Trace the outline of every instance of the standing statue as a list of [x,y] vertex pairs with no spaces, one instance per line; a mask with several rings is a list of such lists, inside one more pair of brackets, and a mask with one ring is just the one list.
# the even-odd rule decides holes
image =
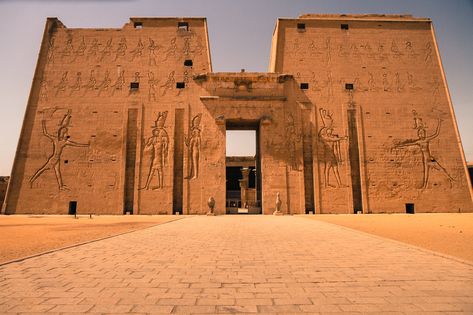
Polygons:
[[394,148],[400,148],[413,146],[417,146],[420,150],[422,155],[423,169],[423,178],[422,189],[427,188],[430,172],[431,169],[435,169],[443,173],[447,178],[450,182],[451,186],[454,180],[449,174],[446,170],[436,159],[430,152],[430,141],[438,137],[440,132],[441,120],[442,119],[438,119],[437,126],[435,132],[431,135],[427,137],[426,127],[422,120],[414,109],[413,113],[414,117],[414,127],[417,131],[417,137],[419,138],[413,140],[409,139],[404,141],[394,143]]
[[185,143],[188,148],[188,162],[189,160],[188,167],[189,172],[187,179],[194,179],[198,178],[199,172],[199,164],[201,144],[201,132],[200,125],[202,114],[200,113],[193,118],[190,128],[189,134],[190,134],[189,138],[185,138]]
[[273,215],[283,215],[281,208],[282,202],[280,198],[280,194],[278,191],[277,193],[275,205],[275,212],[274,210]]
[[169,141],[169,137],[166,131],[164,126],[167,116],[168,112],[167,111],[159,113],[152,131],[152,136],[148,138],[145,147],[145,151],[149,151],[151,154],[151,164],[149,169],[147,178],[145,186],[141,189],[149,190],[152,179],[154,175],[157,175],[158,182],[158,186],[151,188],[154,189],[160,189],[164,187],[164,167],[167,163]]
[[[341,137],[333,133],[333,124],[332,113],[322,108],[319,110],[322,118],[323,126],[320,130],[318,136],[323,145],[323,150],[324,171],[325,187],[334,187],[338,188],[343,187],[347,187],[342,184],[339,172],[339,165],[342,161],[341,154],[340,142],[348,138],[345,136]],[[336,179],[337,185],[335,186],[330,184],[330,172],[333,171]]]
[[207,202],[208,208],[209,206],[209,211],[207,212],[207,216],[214,216],[215,214],[214,210],[215,206],[215,200],[212,196],[210,197],[209,198]]
[[30,188],[33,184],[46,170],[54,170],[58,186],[60,190],[69,190],[67,186],[63,182],[60,168],[61,156],[63,151],[66,146],[83,147],[88,147],[90,144],[83,144],[75,142],[69,139],[68,130],[70,124],[71,116],[71,110],[68,110],[64,116],[58,129],[56,135],[52,135],[48,133],[46,126],[46,120],[42,119],[42,129],[44,136],[50,139],[53,144],[53,151],[44,165],[39,169],[35,173],[29,180]]

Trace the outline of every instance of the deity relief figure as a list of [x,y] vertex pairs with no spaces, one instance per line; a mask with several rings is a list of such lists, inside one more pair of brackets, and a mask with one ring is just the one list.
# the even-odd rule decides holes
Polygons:
[[142,57],[142,53],[144,49],[144,46],[140,38],[137,44],[137,47],[131,51],[132,56],[131,61],[135,61],[133,60],[137,57]]
[[83,96],[85,96],[86,95],[88,91],[94,91],[96,88],[96,83],[95,71],[93,70],[90,71],[89,79],[86,85],[84,85],[84,92]]
[[201,144],[201,132],[200,125],[202,114],[200,113],[193,118],[191,124],[189,134],[189,138],[185,137],[185,143],[188,148],[188,170],[189,170],[188,174],[187,179],[194,179],[198,178],[199,174],[199,164]]
[[156,87],[159,81],[158,79],[155,79],[154,73],[150,71],[148,74],[149,96],[148,94],[148,97],[149,101],[154,100],[152,101],[156,101]]
[[417,139],[410,139],[403,141],[394,141],[394,148],[400,148],[416,146],[419,148],[422,155],[423,169],[423,178],[422,189],[427,188],[430,173],[431,169],[435,169],[441,172],[449,180],[451,185],[454,180],[449,174],[446,170],[436,159],[431,153],[430,148],[430,141],[438,137],[440,133],[441,119],[437,119],[437,126],[435,132],[431,135],[427,136],[426,126],[415,110],[413,110],[414,122],[414,127],[417,131]]
[[[339,172],[339,166],[342,162],[340,142],[349,138],[346,136],[341,137],[333,133],[333,120],[331,112],[320,107],[319,111],[322,119],[323,126],[318,133],[319,139],[323,147],[322,152],[323,156],[321,158],[324,163],[324,177],[325,181],[324,183],[325,187],[335,187],[333,188],[348,187],[342,184]],[[333,170],[337,184],[336,186],[330,184],[330,174]]]
[[103,81],[96,87],[99,89],[98,96],[101,96],[101,93],[105,91],[108,91],[108,89],[110,86],[111,80],[109,75],[109,71],[107,70],[106,69],[105,75]]
[[82,37],[82,40],[78,48],[74,53],[74,59],[72,61],[73,63],[76,59],[76,58],[80,56],[80,57],[84,56],[84,54],[87,48],[84,37]]
[[163,60],[163,61],[167,61],[169,57],[175,57],[178,49],[176,42],[177,39],[175,37],[171,39],[170,45],[166,51],[165,52],[165,56]]
[[124,84],[125,86],[124,70],[121,70],[116,80],[112,86],[113,88],[112,92],[112,96],[114,95],[116,91],[117,91],[121,92],[123,89]]
[[286,141],[287,149],[289,150],[289,154],[290,162],[292,170],[297,170],[300,168],[299,167],[296,155],[297,149],[297,143],[299,139],[299,137],[297,133],[295,125],[294,118],[290,113],[287,118],[286,127]]
[[75,92],[79,92],[81,88],[82,84],[82,81],[81,72],[77,72],[76,75],[75,82],[74,84],[70,86],[71,90],[70,92],[70,96]]
[[112,52],[112,44],[113,38],[110,38],[107,42],[105,47],[104,48],[101,53],[101,56],[100,61],[102,61],[104,60],[106,56],[110,56]]
[[115,52],[116,53],[115,58],[115,60],[116,62],[119,57],[124,57],[126,53],[127,47],[126,38],[124,37],[122,37]]
[[48,44],[49,44],[49,46],[47,56],[47,63],[54,63],[55,53],[56,48],[55,45],[55,36],[51,37]]
[[91,55],[94,58],[96,58],[99,51],[99,43],[97,39],[93,39],[93,40],[88,50],[87,54],[87,58],[88,60]]
[[88,147],[90,143],[84,144],[78,143],[71,140],[68,134],[68,130],[70,126],[71,116],[71,110],[68,110],[64,116],[55,135],[50,134],[47,130],[46,123],[45,119],[42,120],[42,129],[43,135],[50,139],[53,145],[53,151],[44,165],[36,171],[34,175],[28,180],[31,188],[33,184],[46,170],[54,170],[59,190],[69,190],[67,186],[63,183],[60,166],[61,158],[62,153],[65,147],[69,146],[80,147]]
[[175,84],[175,80],[174,75],[175,75],[175,71],[173,71],[169,73],[167,81],[164,84],[159,87],[164,88],[161,96],[165,96],[167,90],[172,90]]
[[168,134],[165,129],[165,122],[169,111],[164,112],[159,112],[152,128],[152,136],[146,141],[145,150],[146,152],[150,152],[150,166],[145,186],[139,189],[144,189],[149,190],[152,179],[156,175],[157,177],[158,185],[151,188],[152,190],[164,188],[164,167],[167,163],[168,156],[169,138]]
[[150,66],[155,65],[155,66],[157,65],[156,60],[156,51],[158,51],[161,47],[155,44],[154,40],[150,38],[149,39],[149,43],[148,47],[149,55],[149,60],[148,65]]
[[68,81],[67,74],[68,76],[68,71],[65,71],[62,76],[61,81],[59,82],[57,86],[55,86],[56,90],[55,96],[58,96],[60,92],[65,92],[68,86]]

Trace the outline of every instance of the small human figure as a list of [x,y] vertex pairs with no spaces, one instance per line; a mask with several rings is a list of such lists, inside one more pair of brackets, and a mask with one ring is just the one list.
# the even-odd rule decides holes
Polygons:
[[107,91],[110,86],[111,82],[111,80],[109,76],[109,72],[108,69],[105,73],[105,75],[103,81],[96,87],[99,89],[98,96],[101,96],[101,93],[105,91]]
[[137,57],[142,57],[142,51],[144,50],[144,46],[140,38],[137,44],[137,47],[131,51],[132,56],[131,61],[135,61],[133,60]]
[[84,92],[83,96],[84,96],[90,91],[94,91],[96,88],[96,82],[95,71],[93,70],[90,71],[89,79],[86,85],[84,85]]
[[81,72],[77,72],[76,75],[75,83],[71,86],[70,96],[75,92],[79,92],[81,88],[82,84]]
[[52,135],[48,133],[46,126],[46,120],[42,119],[42,127],[43,135],[50,139],[53,144],[53,151],[44,165],[39,169],[35,173],[29,180],[30,188],[33,184],[46,170],[54,170],[59,190],[69,190],[67,186],[63,182],[60,168],[61,156],[63,151],[65,147],[69,146],[80,147],[88,147],[90,144],[83,144],[75,142],[69,139],[68,130],[71,118],[70,109],[64,116],[58,129],[56,135]]
[[121,57],[125,56],[127,48],[126,38],[124,37],[122,37],[119,43],[115,53],[116,53],[115,57],[115,61],[117,61],[118,58]]
[[156,53],[160,48],[160,46],[156,45],[153,39],[149,38],[149,43],[148,47],[149,55],[149,60],[148,65],[150,66],[154,65],[155,66],[157,65],[156,60]]
[[68,76],[68,71],[65,71],[62,76],[61,80],[55,88],[56,88],[56,91],[55,96],[58,96],[60,92],[64,92],[67,88],[68,81],[67,74]]
[[104,48],[101,53],[101,56],[100,61],[102,61],[104,60],[106,56],[110,56],[112,52],[112,38],[110,38],[107,42],[105,47]]
[[175,76],[175,71],[173,71],[169,73],[167,81],[162,85],[159,87],[164,88],[161,96],[165,96],[167,90],[172,90],[174,86],[175,82],[174,74]]
[[123,89],[124,84],[125,86],[124,70],[123,70],[121,71],[120,71],[119,75],[116,80],[114,84],[112,86],[113,90],[112,91],[112,96],[114,95],[116,91],[120,91],[120,93]]

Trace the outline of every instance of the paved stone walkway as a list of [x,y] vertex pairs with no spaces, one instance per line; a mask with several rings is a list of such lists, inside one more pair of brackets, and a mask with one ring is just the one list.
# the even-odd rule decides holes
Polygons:
[[187,218],[151,228],[25,260],[0,267],[0,313],[126,313],[278,313],[282,314],[299,313],[402,314],[406,313],[417,314],[473,314],[473,266],[404,245],[325,223],[297,217],[249,216],[229,216],[209,217],[202,216]]

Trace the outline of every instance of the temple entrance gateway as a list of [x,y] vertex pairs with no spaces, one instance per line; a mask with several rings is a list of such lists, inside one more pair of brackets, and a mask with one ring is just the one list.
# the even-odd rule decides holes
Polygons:
[[262,214],[261,199],[261,179],[259,164],[259,155],[258,142],[259,130],[258,123],[237,123],[227,122],[226,127],[226,195],[226,206],[225,210],[226,214]]

